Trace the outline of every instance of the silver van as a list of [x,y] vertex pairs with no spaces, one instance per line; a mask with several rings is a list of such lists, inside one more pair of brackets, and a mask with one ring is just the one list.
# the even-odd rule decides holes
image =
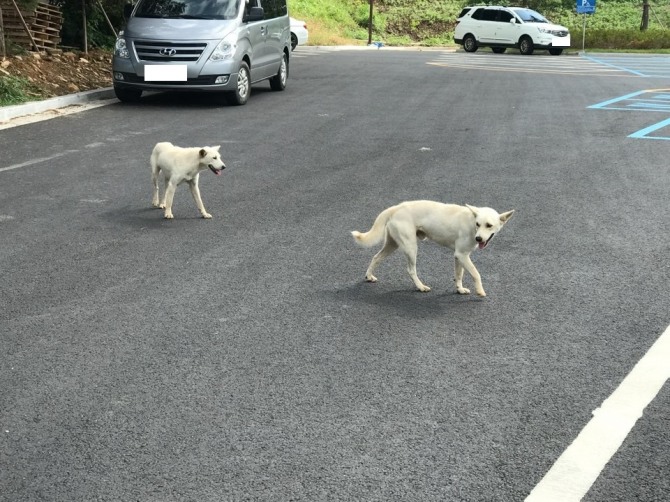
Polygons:
[[268,79],[272,90],[283,91],[287,82],[291,49],[290,24],[286,0],[140,0],[134,5],[128,5],[125,12],[127,20],[125,27],[116,40],[112,64],[113,84],[117,98],[124,102],[138,101],[145,90],[200,91],[224,93],[231,104],[244,105],[249,98],[252,84]]

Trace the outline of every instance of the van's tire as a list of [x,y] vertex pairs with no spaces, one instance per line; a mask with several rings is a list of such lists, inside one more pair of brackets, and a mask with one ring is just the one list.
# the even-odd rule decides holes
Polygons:
[[562,54],[563,50],[562,48],[551,48],[547,51],[552,55],[553,55],[557,56]]
[[123,87],[114,86],[114,91],[116,96],[121,102],[128,103],[134,103],[139,101],[142,94],[142,90],[133,88]]
[[275,76],[270,79],[270,86],[272,90],[277,91],[283,91],[286,86],[289,71],[288,60],[286,53],[282,53],[282,60],[278,72]]
[[249,67],[245,61],[242,61],[238,70],[236,86],[234,91],[228,93],[227,100],[230,105],[240,106],[246,104],[250,96],[251,88],[250,72]]
[[491,47],[492,51],[497,54],[501,54],[505,52],[506,50],[506,48],[504,47]]
[[298,44],[298,40],[296,35],[293,33],[291,33],[291,51],[295,50]]
[[519,41],[519,50],[522,55],[532,55],[534,51],[534,46],[533,42],[531,38],[527,36],[523,36]]
[[478,46],[477,42],[475,38],[472,34],[468,34],[464,36],[463,41],[463,47],[466,52],[476,52],[478,48]]

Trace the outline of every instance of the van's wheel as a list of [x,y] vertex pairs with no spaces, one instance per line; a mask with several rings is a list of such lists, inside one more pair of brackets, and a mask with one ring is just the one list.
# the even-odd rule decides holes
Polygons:
[[281,63],[278,71],[276,75],[270,79],[270,85],[272,90],[277,91],[282,91],[285,89],[289,71],[288,63],[288,59],[286,53],[283,53]]
[[506,50],[506,48],[504,47],[492,47],[492,51],[497,54],[501,54],[505,52]]
[[134,103],[139,101],[142,94],[142,90],[131,88],[114,86],[114,91],[116,96],[121,102],[128,103]]
[[532,40],[529,36],[525,36],[520,39],[519,44],[519,50],[522,55],[531,55],[534,51],[534,45]]
[[477,42],[474,36],[470,34],[466,34],[463,40],[463,47],[466,52],[473,52],[477,51],[478,47]]
[[234,91],[229,93],[227,97],[227,100],[229,104],[238,106],[246,104],[249,98],[251,89],[250,72],[249,67],[245,61],[242,61],[239,68],[237,78],[236,87]]
[[293,33],[291,33],[291,48],[292,52],[297,46],[298,44],[298,41],[297,36]]
[[562,54],[563,50],[562,48],[551,48],[547,51],[552,55],[553,55],[557,56]]

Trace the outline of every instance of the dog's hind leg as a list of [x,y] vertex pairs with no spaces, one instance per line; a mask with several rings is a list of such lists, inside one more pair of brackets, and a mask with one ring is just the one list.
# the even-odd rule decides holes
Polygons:
[[486,294],[483,288],[481,277],[475,266],[471,260],[468,254],[462,253],[456,253],[456,259],[460,261],[461,265],[465,268],[472,277],[475,283],[475,290],[478,295],[483,297],[487,295]]
[[160,167],[156,165],[152,161],[152,187],[153,191],[152,198],[152,207],[159,207],[160,203],[159,194],[159,181]]
[[459,294],[469,294],[470,290],[463,287],[462,281],[464,273],[464,268],[460,262],[458,258],[454,257],[455,275],[455,282],[456,288]]
[[391,236],[396,242],[398,246],[405,255],[407,260],[407,270],[417,289],[422,292],[428,292],[432,289],[423,283],[418,277],[416,267],[416,262],[418,250],[418,243],[415,229],[413,223],[411,225],[403,222],[396,223],[392,221],[388,225],[388,230]]
[[394,252],[398,247],[395,241],[387,234],[385,238],[385,243],[381,250],[373,257],[367,270],[365,277],[368,282],[377,282],[377,278],[372,274],[380,262],[385,258]]
[[198,177],[196,176],[193,180],[188,181],[190,190],[197,207],[201,214],[203,218],[207,219],[211,219],[213,216],[206,211],[202,201],[198,185]]
[[176,186],[174,183],[166,182],[166,186],[165,191],[163,202],[161,203],[160,207],[165,209],[164,216],[165,219],[173,219],[172,206],[174,196],[176,188]]

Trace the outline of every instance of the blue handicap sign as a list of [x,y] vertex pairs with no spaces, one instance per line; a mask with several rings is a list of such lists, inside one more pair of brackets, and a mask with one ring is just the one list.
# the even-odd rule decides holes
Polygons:
[[576,0],[576,9],[578,14],[591,14],[595,13],[596,7],[596,0]]

